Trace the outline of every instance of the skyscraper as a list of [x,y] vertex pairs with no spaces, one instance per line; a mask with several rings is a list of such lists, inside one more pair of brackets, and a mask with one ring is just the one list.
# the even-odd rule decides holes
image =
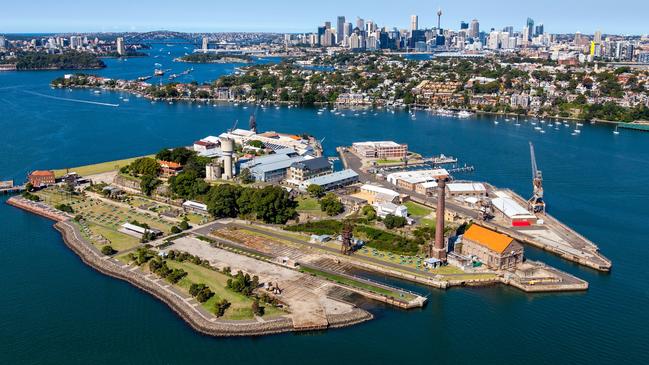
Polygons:
[[6,38],[4,36],[0,35],[0,49],[6,49],[6,43],[7,45]]
[[534,34],[534,21],[533,19],[528,17],[527,20],[526,24],[527,36],[527,40],[530,41],[531,41]]
[[469,24],[467,22],[463,21],[461,21],[460,26],[460,30],[468,30],[469,28]]
[[120,56],[125,54],[127,52],[125,51],[124,38],[122,37],[117,37],[116,40],[116,48],[117,52]]
[[203,51],[207,51],[209,47],[209,41],[207,37],[203,37],[202,40],[202,47],[201,47]]
[[479,23],[477,19],[473,19],[471,22],[469,30],[469,36],[473,38],[478,38],[479,36],[480,31],[479,28]]
[[594,37],[593,41],[598,44],[601,43],[602,39],[602,35],[601,31],[597,31],[594,33]]
[[543,35],[544,33],[544,26],[541,22],[541,24],[538,24],[535,28],[535,36]]
[[365,22],[363,18],[358,17],[356,21],[356,27],[361,31],[363,31],[365,27]]
[[337,21],[337,25],[336,29],[337,35],[337,39],[338,43],[341,43],[344,38],[345,34],[345,16],[338,16]]
[[411,31],[416,30],[418,30],[418,16],[416,15],[411,15],[410,22],[410,29]]

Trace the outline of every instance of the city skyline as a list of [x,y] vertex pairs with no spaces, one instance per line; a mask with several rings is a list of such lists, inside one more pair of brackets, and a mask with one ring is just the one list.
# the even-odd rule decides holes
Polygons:
[[[255,9],[254,13],[243,13],[241,7],[236,4],[216,4],[201,0],[190,1],[179,7],[147,0],[136,3],[120,0],[114,1],[107,7],[105,3],[89,2],[82,7],[75,6],[68,0],[63,1],[54,9],[45,1],[37,0],[28,9],[18,3],[6,4],[0,14],[0,33],[75,32],[110,32],[168,30],[192,32],[243,31],[300,33],[313,31],[314,26],[330,20],[335,28],[337,16],[345,16],[348,21],[354,21],[357,16],[373,21],[381,26],[409,29],[412,15],[417,15],[420,28],[430,28],[436,26],[438,8],[443,11],[441,22],[442,28],[458,29],[461,21],[469,22],[474,18],[479,19],[482,31],[509,26],[522,30],[528,17],[544,24],[549,33],[570,33],[579,32],[591,34],[599,30],[606,34],[639,35],[649,34],[642,17],[649,9],[648,3],[632,0],[621,0],[616,3],[616,9],[634,9],[611,14],[609,4],[599,0],[590,2],[588,7],[578,4],[568,4],[554,0],[522,5],[513,1],[499,1],[489,8],[481,8],[476,0],[470,0],[461,4],[445,1],[425,3],[409,0],[402,2],[397,12],[388,2],[348,3],[338,0],[329,1],[326,14],[321,11],[310,11],[302,4],[295,1],[268,3],[258,0],[252,0],[246,9]],[[38,7],[48,8],[47,12],[33,12]]]

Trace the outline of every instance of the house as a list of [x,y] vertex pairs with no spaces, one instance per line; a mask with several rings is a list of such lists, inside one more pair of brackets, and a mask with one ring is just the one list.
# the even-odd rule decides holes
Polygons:
[[32,184],[33,187],[40,188],[50,186],[56,183],[55,179],[55,175],[53,171],[47,171],[37,170],[30,173],[28,177],[28,182]]
[[179,163],[168,161],[159,160],[158,163],[160,164],[161,168],[161,176],[164,177],[169,177],[178,175],[182,170],[182,165]]
[[392,215],[400,217],[407,218],[408,216],[408,208],[404,205],[399,205],[389,202],[377,202],[373,204],[373,205],[376,210],[378,217],[384,218],[388,215]]
[[490,268],[499,269],[512,269],[522,262],[524,253],[523,246],[512,238],[504,234],[502,234],[476,224],[472,224],[462,237],[461,252],[463,255],[476,257]]

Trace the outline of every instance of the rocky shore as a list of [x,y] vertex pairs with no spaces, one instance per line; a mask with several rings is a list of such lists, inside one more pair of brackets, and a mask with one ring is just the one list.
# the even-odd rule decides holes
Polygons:
[[373,318],[372,314],[360,308],[354,308],[350,313],[327,315],[328,326],[324,328],[295,328],[292,319],[288,316],[261,320],[235,321],[221,320],[212,316],[207,316],[177,293],[160,284],[157,278],[150,278],[139,270],[130,270],[134,267],[124,264],[108,256],[104,256],[93,246],[88,244],[84,239],[78,228],[69,218],[62,215],[55,215],[36,204],[29,204],[21,197],[11,197],[7,203],[14,206],[56,221],[54,228],[60,232],[66,245],[79,256],[82,261],[96,270],[111,277],[126,281],[143,291],[147,292],[166,304],[181,318],[195,330],[203,334],[218,337],[249,336],[257,336],[308,330],[320,330],[328,328],[341,328],[364,322]]

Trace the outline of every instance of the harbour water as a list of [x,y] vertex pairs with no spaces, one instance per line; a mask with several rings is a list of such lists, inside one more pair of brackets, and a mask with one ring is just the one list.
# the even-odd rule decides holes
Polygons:
[[[645,132],[624,131],[615,136],[611,126],[586,124],[579,135],[571,135],[576,125],[544,127],[542,134],[529,122],[516,123],[490,117],[461,119],[437,116],[421,111],[412,116],[404,111],[388,112],[377,110],[339,115],[308,108],[265,108],[230,104],[208,105],[155,103],[126,94],[85,90],[49,89],[48,82],[66,71],[0,73],[0,179],[23,180],[32,169],[62,168],[156,152],[163,147],[183,145],[231,127],[237,119],[244,128],[251,112],[256,112],[259,129],[312,134],[324,140],[325,154],[335,156],[335,147],[359,140],[388,139],[409,143],[410,149],[426,155],[445,153],[475,166],[477,171],[461,177],[488,181],[526,196],[532,191],[528,141],[534,142],[551,213],[600,245],[601,250],[613,261],[613,271],[606,275],[562,261],[554,256],[526,247],[527,256],[543,261],[591,282],[586,293],[528,295],[508,287],[462,288],[441,291],[398,281],[399,285],[429,295],[429,303],[423,310],[401,311],[372,304],[375,320],[351,328],[314,333],[231,339],[212,338],[196,334],[165,305],[133,287],[93,271],[67,249],[50,221],[1,204],[0,267],[3,271],[0,328],[0,363],[30,364],[193,363],[214,361],[231,364],[304,362],[309,364],[354,363],[403,363],[562,364],[649,363],[649,282],[647,232],[649,197],[649,141]],[[152,73],[155,61],[177,73],[190,65],[170,63],[171,58],[186,52],[183,46],[157,46],[151,51],[160,57],[123,60],[107,59],[108,68],[96,72],[111,77],[132,78]],[[187,76],[202,82],[233,71],[237,64],[194,65],[195,71]],[[119,105],[115,107],[50,98],[41,95]]]

